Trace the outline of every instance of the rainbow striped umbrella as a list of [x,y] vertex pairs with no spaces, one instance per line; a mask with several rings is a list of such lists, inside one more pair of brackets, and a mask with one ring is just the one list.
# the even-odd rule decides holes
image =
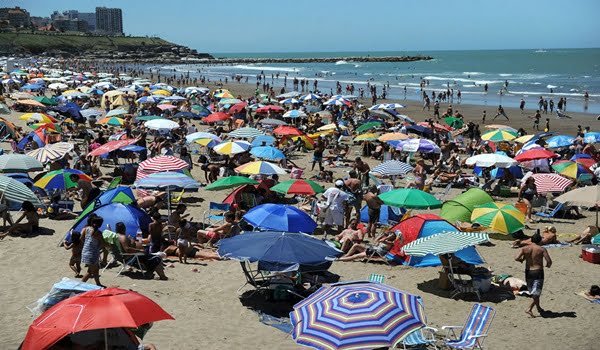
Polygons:
[[242,174],[252,175],[256,175],[260,174],[265,175],[272,175],[277,174],[281,175],[286,174],[285,170],[275,164],[264,161],[253,161],[255,162],[250,162],[242,165],[236,168],[235,167],[235,171]]
[[53,123],[58,121],[54,118],[46,114],[42,113],[25,113],[18,118],[22,120],[29,122],[40,123]]
[[205,147],[212,148],[218,144],[219,144],[219,142],[213,139],[209,138],[198,138],[200,139],[195,139],[194,142],[200,145]]
[[495,129],[497,130],[490,131],[486,133],[481,136],[482,139],[488,141],[510,141],[515,139],[518,135],[516,132],[513,132],[506,129]]
[[252,145],[248,142],[244,141],[227,141],[219,144],[213,147],[213,151],[219,154],[226,155],[232,155],[242,153],[248,151]]
[[104,125],[104,124],[108,125],[117,126],[121,126],[124,124],[124,120],[122,118],[116,117],[107,117],[102,119],[97,123]]
[[420,297],[406,293],[384,284],[359,281],[333,284],[328,287],[322,287],[310,296],[294,306],[294,310],[290,314],[290,319],[293,327],[292,336],[297,343],[318,349],[370,349],[384,347],[394,347],[410,333],[425,326],[423,308],[420,302]]
[[80,171],[75,169],[60,169],[62,170],[51,171],[44,175],[44,176],[34,183],[34,186],[47,190],[51,189],[60,190],[66,189],[73,188],[77,187],[77,183],[72,181],[70,178],[70,174],[77,174],[80,180],[82,179],[86,181],[92,181],[91,177]]
[[508,204],[496,203],[492,202],[476,206],[471,215],[471,221],[474,223],[478,223],[493,230],[506,234],[509,234],[524,228],[525,216],[522,212],[512,205]]
[[325,192],[324,188],[318,184],[310,180],[293,179],[286,181],[282,182],[272,187],[271,186],[271,191],[287,194],[312,195]]
[[363,141],[374,141],[378,139],[379,135],[378,135],[374,133],[365,133],[367,134],[363,134],[359,135],[352,140],[356,142]]
[[572,179],[581,180],[590,180],[593,176],[590,170],[583,165],[578,163],[574,161],[564,160],[560,160],[552,163],[552,168],[558,173],[564,176]]

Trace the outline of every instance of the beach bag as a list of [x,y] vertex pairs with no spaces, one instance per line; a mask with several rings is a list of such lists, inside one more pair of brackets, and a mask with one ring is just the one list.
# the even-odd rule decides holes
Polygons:
[[291,169],[290,178],[293,179],[301,179],[303,174],[303,170],[299,168],[295,168],[295,167]]

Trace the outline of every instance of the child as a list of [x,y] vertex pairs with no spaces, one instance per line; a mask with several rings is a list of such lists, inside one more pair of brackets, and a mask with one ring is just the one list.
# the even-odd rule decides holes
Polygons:
[[486,122],[486,110],[483,110],[482,119],[482,124],[485,124]]
[[81,257],[82,249],[83,245],[81,241],[81,234],[78,232],[73,232],[71,235],[71,243],[64,242],[63,245],[66,250],[71,250],[72,254],[69,263],[69,267],[76,273],[75,278],[79,278],[84,277],[80,274],[81,270]]
[[[39,217],[36,209],[34,205],[29,201],[24,201],[22,204],[23,213],[19,219],[5,232],[0,234],[0,240],[4,239],[7,235],[15,233],[20,233],[22,237],[26,237],[33,234],[38,232],[39,228]],[[27,223],[20,223],[20,222],[27,217]]]
[[179,262],[182,263],[187,264],[187,254],[190,247],[191,248],[189,227],[185,218],[179,221],[177,230],[176,231],[176,237],[177,241],[178,253]]

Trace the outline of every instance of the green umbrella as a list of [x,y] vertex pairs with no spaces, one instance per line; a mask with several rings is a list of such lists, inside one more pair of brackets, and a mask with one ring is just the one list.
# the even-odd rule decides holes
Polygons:
[[401,207],[413,209],[441,208],[442,203],[432,195],[423,191],[416,189],[403,189],[405,188],[390,191],[379,195],[379,198],[387,205],[395,207]]
[[228,177],[222,178],[216,181],[205,187],[206,190],[210,190],[215,191],[232,188],[247,184],[254,185],[260,184],[254,180],[247,177],[241,176],[230,176]]
[[159,119],[167,119],[162,117],[154,115],[148,115],[150,116],[146,116],[136,117],[137,122],[138,121],[149,121]]
[[492,202],[475,206],[475,207],[471,215],[471,221],[474,223],[478,223],[493,230],[506,234],[513,233],[524,228],[525,216],[522,212],[512,205]]
[[287,181],[282,182],[272,187],[271,186],[271,191],[280,192],[278,193],[287,194],[312,195],[325,192],[324,188],[318,184],[310,180],[296,180],[292,179]]
[[360,126],[355,130],[357,133],[361,133],[370,129],[380,127],[378,126],[382,126],[382,123],[378,121],[372,121],[363,124]]
[[462,119],[454,117],[445,117],[444,120],[446,124],[454,128],[461,128],[464,126],[464,122]]
[[37,96],[39,97],[34,97],[33,100],[34,100],[41,103],[45,105],[52,106],[56,106],[58,103],[53,99],[49,98],[45,96]]
[[0,178],[0,200],[4,199],[16,202],[21,203],[25,201],[29,201],[36,205],[41,204],[38,198],[27,186],[20,182],[16,180],[6,176],[1,175]]
[[475,233],[461,232],[443,232],[418,239],[405,245],[402,249],[406,255],[423,257],[430,254],[438,256],[444,254],[454,253],[468,247],[477,245],[489,241],[489,236],[485,233],[473,232]]

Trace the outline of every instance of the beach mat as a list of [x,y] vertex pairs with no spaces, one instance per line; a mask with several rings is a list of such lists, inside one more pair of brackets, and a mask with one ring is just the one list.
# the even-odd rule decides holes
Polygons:
[[264,324],[275,328],[287,334],[291,334],[293,327],[288,317],[276,317],[259,311],[255,311],[259,316],[259,321]]
[[550,244],[542,246],[545,248],[561,248],[570,247],[573,245],[570,243],[559,243],[557,244]]

